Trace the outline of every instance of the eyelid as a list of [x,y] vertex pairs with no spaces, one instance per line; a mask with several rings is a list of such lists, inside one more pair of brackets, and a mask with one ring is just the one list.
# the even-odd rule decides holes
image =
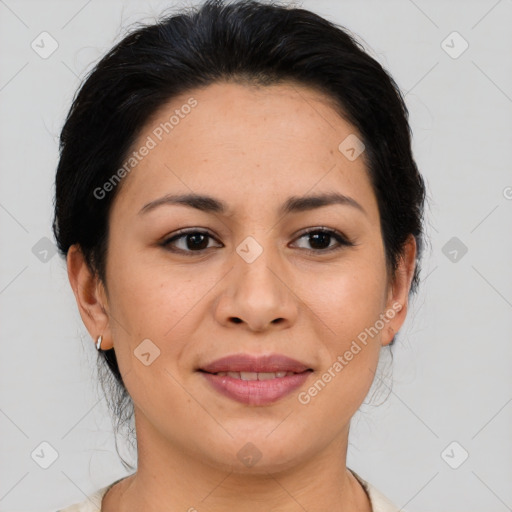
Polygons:
[[348,242],[351,240],[342,232],[333,228],[330,228],[326,226],[317,226],[315,227],[310,227],[299,231],[295,234],[295,238],[299,238],[307,234],[321,231],[326,232],[330,234],[335,234],[342,238]]
[[216,239],[216,238],[208,228],[204,228],[199,226],[192,226],[194,227],[182,228],[176,231],[169,235],[165,235],[162,240],[164,242],[179,236],[187,234],[196,233],[207,234],[213,238]]

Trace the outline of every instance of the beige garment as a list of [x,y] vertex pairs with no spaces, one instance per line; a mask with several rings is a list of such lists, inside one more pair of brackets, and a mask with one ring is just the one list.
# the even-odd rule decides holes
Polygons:
[[[356,473],[352,470],[350,470],[357,480],[359,481],[366,491],[369,497],[373,512],[400,512],[398,508],[394,505],[379,491],[369,483],[364,480]],[[120,479],[99,490],[80,503],[72,505],[57,512],[101,512],[101,502],[108,489],[123,479]]]

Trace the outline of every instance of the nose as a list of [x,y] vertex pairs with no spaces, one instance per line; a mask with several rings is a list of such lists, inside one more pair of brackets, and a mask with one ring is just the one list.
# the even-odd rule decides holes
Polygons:
[[217,304],[216,311],[217,321],[226,326],[231,327],[237,324],[242,324],[251,331],[259,332],[274,328],[288,328],[295,322],[298,315],[298,306],[297,299],[286,278],[286,273],[276,259],[268,256],[269,251],[264,250],[256,260],[248,263],[237,254],[234,254],[234,268],[226,276],[228,281]]

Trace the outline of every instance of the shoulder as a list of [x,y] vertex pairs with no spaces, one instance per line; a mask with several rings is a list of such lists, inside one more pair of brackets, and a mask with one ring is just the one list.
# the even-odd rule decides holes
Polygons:
[[101,505],[103,497],[106,493],[116,482],[114,482],[100,489],[93,494],[89,496],[82,502],[73,504],[65,508],[56,512],[101,512]]
[[354,476],[361,484],[366,491],[369,497],[373,512],[397,512],[401,511],[406,512],[397,507],[385,496],[376,488],[371,484],[358,475],[357,473],[350,469],[351,472]]

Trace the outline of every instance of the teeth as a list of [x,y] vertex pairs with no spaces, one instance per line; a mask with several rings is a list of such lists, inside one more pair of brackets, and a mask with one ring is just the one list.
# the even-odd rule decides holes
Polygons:
[[240,379],[246,381],[251,380],[258,380],[258,373],[252,372],[240,372],[239,377],[237,378],[242,378]]
[[[269,372],[265,373],[261,372],[263,373],[258,373],[257,376],[258,380],[269,380],[274,378],[278,375],[275,373]],[[279,372],[282,373],[284,372]]]
[[280,372],[223,372],[219,372],[215,375],[222,376],[228,376],[240,380],[249,381],[264,380],[268,380],[276,378],[282,378],[286,376],[296,375],[294,372],[279,371]]

